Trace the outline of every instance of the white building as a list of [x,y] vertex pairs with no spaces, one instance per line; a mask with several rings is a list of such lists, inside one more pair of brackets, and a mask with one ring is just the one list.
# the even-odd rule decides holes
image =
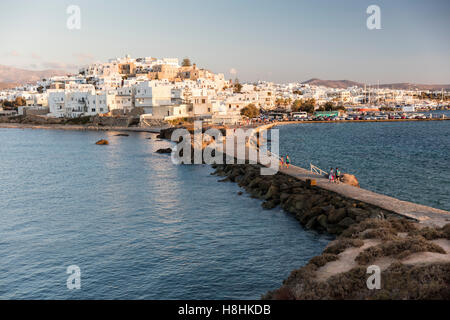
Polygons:
[[135,88],[135,107],[143,107],[146,113],[152,114],[152,109],[154,106],[171,105],[172,103],[172,88],[171,86],[159,81],[145,81],[147,82],[138,83]]
[[114,91],[96,91],[93,85],[81,85],[77,86],[70,86],[65,89],[58,89],[48,90],[48,101],[50,116],[55,117],[66,117],[70,118],[107,113],[111,110],[117,108],[115,99],[116,95]]

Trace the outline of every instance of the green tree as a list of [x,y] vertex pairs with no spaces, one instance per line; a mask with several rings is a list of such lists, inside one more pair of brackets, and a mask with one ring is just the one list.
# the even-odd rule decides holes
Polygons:
[[242,87],[243,87],[242,84],[241,85],[239,81],[236,77],[234,84],[234,93],[241,93]]
[[333,103],[329,102],[327,102],[323,105],[324,111],[332,111],[334,110],[334,106]]
[[[312,99],[303,100],[296,111],[303,111],[309,113],[314,113],[316,102],[314,98],[310,98]],[[297,104],[298,106],[298,101]]]
[[192,64],[189,58],[184,58],[182,62],[182,66],[184,67],[188,67],[192,66]]
[[299,111],[302,105],[302,101],[297,99],[293,102],[291,107],[292,111],[296,112]]
[[246,117],[249,118],[255,118],[259,116],[260,112],[260,110],[253,104],[249,104],[241,110],[241,115]]

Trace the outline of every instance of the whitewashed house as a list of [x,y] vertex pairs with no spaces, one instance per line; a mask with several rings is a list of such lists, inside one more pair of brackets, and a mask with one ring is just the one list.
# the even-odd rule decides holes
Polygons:
[[172,103],[172,86],[156,81],[145,81],[147,82],[137,83],[135,90],[135,106],[144,108],[146,114],[152,114],[152,109],[154,106],[171,105]]

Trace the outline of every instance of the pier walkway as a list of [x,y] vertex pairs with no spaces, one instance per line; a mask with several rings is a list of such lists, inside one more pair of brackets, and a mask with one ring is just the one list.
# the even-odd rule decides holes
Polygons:
[[289,168],[284,168],[279,171],[303,181],[310,179],[316,180],[316,186],[320,188],[334,192],[343,196],[349,198],[364,202],[395,213],[399,215],[413,219],[425,224],[441,227],[450,222],[450,212],[406,201],[403,201],[392,197],[377,193],[364,189],[348,185],[341,182],[339,184],[330,182],[325,177],[315,174],[308,170],[298,167],[290,165]]
[[[342,183],[335,183],[329,182],[327,178],[300,167],[290,165],[289,168],[280,168],[279,172],[289,175],[303,181],[310,179],[316,180],[316,187],[331,191],[344,197],[360,201],[369,204],[405,217],[413,219],[423,224],[441,227],[450,222],[450,212],[444,210],[438,209],[423,205],[397,199],[392,197]],[[278,124],[271,124],[262,126],[257,128],[256,131],[267,130]],[[246,144],[249,147],[255,147],[255,136],[253,143]]]

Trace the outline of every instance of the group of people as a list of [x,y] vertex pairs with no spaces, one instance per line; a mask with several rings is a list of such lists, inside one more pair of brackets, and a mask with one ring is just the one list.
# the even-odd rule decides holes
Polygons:
[[290,159],[288,155],[284,156],[286,157],[282,156],[280,158],[280,168],[285,168],[283,167],[289,168],[290,163]]
[[342,176],[340,170],[336,167],[335,169],[331,168],[330,170],[329,177],[329,182],[339,183],[340,180]]

